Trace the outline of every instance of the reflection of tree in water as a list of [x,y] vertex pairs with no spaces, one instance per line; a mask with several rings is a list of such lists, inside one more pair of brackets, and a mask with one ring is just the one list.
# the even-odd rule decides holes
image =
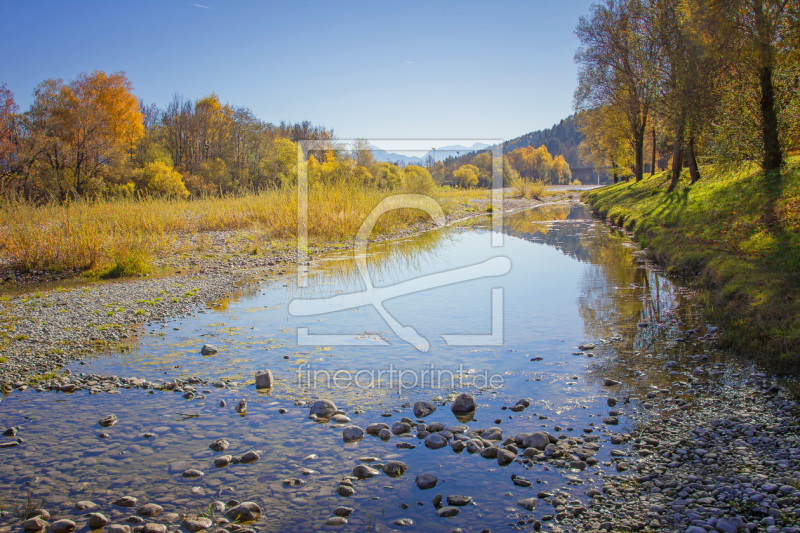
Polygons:
[[591,257],[583,247],[581,236],[589,225],[588,223],[564,223],[564,221],[586,221],[591,220],[591,214],[585,206],[578,204],[559,204],[513,214],[504,219],[504,231],[509,235],[531,242],[544,244],[558,249],[567,255],[584,262],[591,262]]
[[[419,273],[424,264],[432,261],[443,253],[453,241],[453,236],[457,228],[448,227],[437,230],[425,232],[412,237],[368,245],[367,253],[367,266],[373,283],[384,277],[396,274]],[[319,260],[314,262],[309,270],[309,287],[313,289],[314,285],[347,284],[362,280],[353,256],[353,248],[348,248],[346,252],[324,256]]]
[[[671,358],[680,361],[703,347],[692,341],[685,343],[670,342],[682,334],[675,329],[680,321],[689,325],[694,322],[684,299],[675,285],[657,271],[641,267],[632,243],[624,233],[597,222],[590,222],[591,213],[580,204],[550,206],[509,216],[504,222],[505,232],[515,237],[557,248],[569,256],[592,265],[586,269],[581,284],[581,295],[578,300],[580,315],[584,323],[584,339],[575,339],[576,346],[579,342],[619,339],[596,351],[608,356],[593,358],[588,378],[597,382],[609,377],[622,382],[623,390],[615,392],[624,395],[640,395],[650,391],[649,386],[667,387],[675,380],[688,378],[671,376],[663,363]],[[638,327],[638,323],[648,323],[649,327]]]

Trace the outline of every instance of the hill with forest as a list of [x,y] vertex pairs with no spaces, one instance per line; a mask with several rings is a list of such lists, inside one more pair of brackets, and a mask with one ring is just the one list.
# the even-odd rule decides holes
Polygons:
[[[507,154],[513,151],[530,146],[537,148],[544,145],[553,157],[561,155],[570,166],[583,166],[578,155],[578,148],[584,137],[576,125],[574,114],[570,116],[549,128],[533,131],[510,140],[503,142],[503,153]],[[460,156],[448,158],[447,163],[459,166],[470,163],[479,152],[471,152]],[[489,150],[494,147],[488,147],[484,150]]]

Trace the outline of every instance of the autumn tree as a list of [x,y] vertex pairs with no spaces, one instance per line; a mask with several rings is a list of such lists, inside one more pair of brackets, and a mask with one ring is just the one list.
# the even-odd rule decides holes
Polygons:
[[[694,15],[702,27],[705,40],[725,38],[725,45],[716,52],[726,58],[733,69],[729,78],[731,91],[725,103],[730,103],[730,110],[741,109],[741,104],[748,104],[758,118],[753,132],[760,145],[760,163],[763,169],[769,172],[779,172],[784,160],[784,149],[781,145],[781,128],[778,104],[780,87],[776,85],[776,76],[781,70],[781,59],[789,56],[787,49],[797,49],[797,23],[800,6],[797,0],[690,0],[689,4],[694,11]],[[747,117],[740,112],[734,112],[722,117],[723,127],[719,139],[721,143],[734,144],[728,151],[743,152],[743,159],[748,157],[747,150],[738,150],[737,143],[746,144],[749,136],[745,131],[738,140],[730,132],[736,128],[724,128],[724,122],[736,124]],[[798,88],[790,86],[789,91],[796,92]]]
[[642,179],[644,157],[643,150],[648,118],[651,112],[654,97],[652,83],[653,69],[657,62],[657,46],[649,33],[644,0],[606,0],[602,3],[593,5],[589,17],[581,17],[576,32],[581,44],[575,56],[579,69],[578,87],[575,93],[575,106],[577,110],[587,110],[605,106],[615,107],[626,119],[628,140],[634,153],[634,174],[637,180]]
[[15,127],[15,116],[18,111],[18,107],[14,100],[13,95],[7,88],[5,84],[0,84],[0,191],[2,191],[6,178],[12,175],[14,171],[16,160],[16,152],[14,139]]
[[61,190],[61,198],[66,198],[72,190],[78,196],[102,192],[107,180],[113,183],[121,177],[116,168],[125,163],[127,151],[131,150],[143,132],[143,118],[129,81],[122,72],[109,75],[101,71],[96,71],[91,74],[81,74],[67,85],[61,80],[48,80],[39,85],[34,94],[34,102],[28,116],[32,135],[40,137],[45,145],[42,161],[48,167]]
[[457,185],[462,188],[471,188],[478,185],[480,171],[475,165],[467,164],[456,170],[453,174]]

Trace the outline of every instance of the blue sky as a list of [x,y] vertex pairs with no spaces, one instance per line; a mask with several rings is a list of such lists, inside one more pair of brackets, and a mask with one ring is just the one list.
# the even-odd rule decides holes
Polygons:
[[288,2],[199,0],[121,1],[0,1],[4,22],[0,42],[6,52],[0,68],[0,83],[5,81],[23,110],[30,106],[32,89],[46,77],[70,79],[83,70],[126,71],[140,99],[164,106],[176,91],[193,100],[215,91],[223,101],[249,107],[262,119],[275,122],[308,120],[334,129],[338,138],[401,139],[507,139],[551,125],[570,114],[577,71],[572,59],[578,43],[573,32],[579,16],[588,12],[590,0],[479,2],[356,2]]

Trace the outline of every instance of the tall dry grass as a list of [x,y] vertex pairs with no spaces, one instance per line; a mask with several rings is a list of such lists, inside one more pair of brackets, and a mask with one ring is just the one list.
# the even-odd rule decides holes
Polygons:
[[516,194],[524,198],[533,198],[540,199],[547,195],[548,191],[547,185],[540,181],[535,181],[520,177],[516,177],[509,182]]
[[[18,200],[7,201],[0,206],[0,257],[13,267],[22,270],[106,269],[111,275],[128,275],[146,271],[154,256],[165,250],[178,234],[225,230],[253,229],[269,238],[294,239],[297,232],[297,191],[291,188],[269,190],[256,193],[188,201],[160,198],[77,201],[67,205],[54,204],[40,205]],[[353,238],[367,214],[390,192],[342,184],[310,189],[308,200],[308,226],[310,240],[334,241]],[[383,215],[374,229],[378,234],[391,232],[428,217],[420,211],[398,210]]]

